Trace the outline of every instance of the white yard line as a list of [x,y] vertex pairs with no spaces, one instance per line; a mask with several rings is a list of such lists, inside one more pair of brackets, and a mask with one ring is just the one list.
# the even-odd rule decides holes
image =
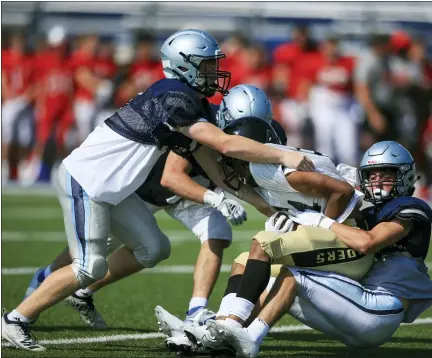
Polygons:
[[[144,269],[138,273],[153,274],[186,274],[193,273],[194,267],[193,265],[173,265],[169,266],[159,266],[154,268],[148,269]],[[16,267],[14,268],[2,268],[1,273],[4,276],[9,276],[32,275],[37,269],[38,271],[39,267]],[[230,272],[231,268],[231,265],[222,265],[221,272]],[[432,271],[432,262],[426,262],[430,272]]]
[[[63,339],[51,340],[42,340],[38,342],[42,345],[60,345],[79,344],[100,343],[121,341],[130,340],[146,340],[151,339],[162,338],[166,335],[159,333],[144,333],[142,334],[124,334],[107,336],[103,336],[80,338]],[[289,325],[285,326],[274,327],[271,331],[277,333],[311,330],[313,329],[309,327],[304,325]],[[417,320],[410,324],[402,324],[402,326],[409,325],[419,325],[432,324],[432,318],[422,318]],[[2,343],[2,347],[10,347],[13,346],[9,343]]]
[[[66,243],[66,236],[64,231],[3,231],[1,235],[2,242],[62,242]],[[194,242],[199,242],[195,235],[193,233],[182,230],[171,230],[162,230],[170,239],[171,243]],[[249,241],[259,230],[235,230],[233,233],[234,237],[234,241]]]
[[[194,267],[193,265],[174,265],[170,266],[159,266],[154,268],[142,270],[138,273],[153,274],[186,274],[193,273]],[[39,267],[18,267],[16,268],[2,268],[1,274],[4,276],[9,276],[32,275]],[[231,268],[231,265],[222,265],[221,272],[230,272]]]

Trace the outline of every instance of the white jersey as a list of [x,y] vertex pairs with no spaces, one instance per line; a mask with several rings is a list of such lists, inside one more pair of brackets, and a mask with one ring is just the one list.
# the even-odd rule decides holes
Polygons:
[[79,147],[63,160],[63,164],[71,175],[83,188],[92,200],[105,202],[115,206],[138,189],[146,179],[153,166],[164,151],[160,150],[155,146],[141,144],[128,139],[118,134],[103,123],[95,129]]
[[[303,195],[293,188],[288,182],[286,178],[286,174],[296,171],[295,169],[285,168],[278,164],[250,163],[249,168],[254,180],[258,184],[257,193],[270,205],[277,208],[282,209],[312,210],[324,213],[327,205],[327,200],[323,198],[317,198]],[[288,151],[300,151],[314,163],[317,172],[321,173],[342,181],[346,181],[339,173],[333,161],[327,156],[308,150],[292,147],[273,144],[266,144]],[[356,191],[354,196],[345,210],[337,220],[339,222],[343,222],[349,215],[355,207],[357,203],[364,196],[361,192]]]

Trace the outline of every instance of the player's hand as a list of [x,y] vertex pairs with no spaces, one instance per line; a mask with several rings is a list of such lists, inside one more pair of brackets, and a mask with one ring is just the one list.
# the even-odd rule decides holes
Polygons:
[[231,224],[235,226],[240,225],[247,220],[247,215],[245,210],[241,204],[234,200],[229,199],[225,198],[223,190],[216,191],[207,190],[203,198],[203,202],[207,205],[217,209]]
[[240,225],[247,220],[247,214],[245,210],[241,204],[234,200],[228,199],[224,199],[221,204],[217,208],[217,210],[222,213],[222,214],[232,225],[236,226]]
[[298,152],[286,152],[284,157],[283,160],[283,165],[289,168],[292,168],[301,171],[314,171],[315,167],[315,166],[311,160],[302,153]]
[[294,221],[291,219],[289,217],[286,213],[282,212],[278,212],[273,215],[266,220],[265,225],[265,231],[270,231],[274,232],[285,233],[293,230],[294,225]]
[[288,209],[288,213],[290,218],[295,222],[301,225],[319,227],[326,229],[330,229],[335,221],[329,218],[323,214],[315,211],[309,210],[302,212],[295,209]]

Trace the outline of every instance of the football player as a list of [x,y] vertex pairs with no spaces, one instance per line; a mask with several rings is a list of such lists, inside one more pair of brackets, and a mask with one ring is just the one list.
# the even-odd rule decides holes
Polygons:
[[[166,152],[160,157],[143,184],[136,192],[136,205],[147,205],[152,214],[163,209],[172,217],[190,229],[201,241],[201,248],[194,271],[194,286],[185,321],[190,325],[201,324],[210,317],[214,317],[214,313],[206,309],[208,299],[218,276],[224,249],[229,246],[232,239],[231,229],[225,218],[235,225],[241,224],[243,219],[241,215],[234,217],[231,211],[227,211],[225,206],[227,202],[220,193],[221,202],[218,206],[210,207],[204,205],[203,198],[207,189],[215,189],[214,185],[192,157],[187,160],[172,152]],[[79,290],[68,298],[68,302],[78,310],[83,321],[91,328],[100,329],[106,328],[106,324],[96,309],[92,297],[94,293],[109,284],[141,270],[144,267],[131,256],[127,247],[113,253],[109,259],[116,268],[103,279],[86,288]],[[222,127],[238,118],[251,115],[261,118],[270,123],[272,116],[271,105],[266,95],[262,90],[250,85],[239,85],[230,90],[216,114],[217,124]],[[71,258],[67,248],[50,265],[36,271],[26,292],[25,298],[36,290],[49,274],[71,263]],[[122,244],[116,237],[128,236],[126,230],[135,230],[131,227],[113,227],[108,244],[108,254],[113,252]],[[165,237],[157,225],[151,233],[147,228],[147,246],[156,249],[160,242],[165,242]],[[120,202],[111,212],[112,220],[116,222],[129,213]],[[183,191],[195,196],[194,200],[181,200],[180,196],[173,193]],[[260,211],[268,215],[274,213],[261,204]]]
[[[34,351],[45,350],[33,337],[28,328],[31,319],[76,291],[104,278],[111,268],[106,259],[107,242],[111,229],[117,225],[128,226],[132,220],[135,227],[142,226],[132,236],[119,238],[130,250],[136,260],[145,267],[152,267],[169,255],[169,241],[167,237],[157,245],[157,252],[148,252],[146,244],[147,223],[154,221],[153,214],[143,205],[137,206],[134,193],[145,180],[158,159],[168,148],[184,156],[192,153],[202,167],[204,161],[210,168],[217,164],[217,151],[227,156],[255,162],[271,162],[303,170],[314,170],[314,164],[301,153],[289,152],[263,145],[247,138],[228,135],[211,122],[212,114],[207,98],[218,92],[226,94],[231,74],[219,70],[219,60],[224,57],[215,39],[208,33],[198,30],[182,30],[169,37],[161,47],[162,61],[166,79],[157,82],[130,101],[94,130],[80,146],[64,159],[59,169],[55,184],[63,212],[66,232],[73,263],[54,272],[12,312],[4,314],[2,320],[2,336],[18,348]],[[211,191],[207,191],[203,202],[211,206],[219,206],[223,201],[228,210],[239,216],[243,215],[239,207]],[[116,224],[111,218],[111,211],[120,203],[131,212]]]
[[[319,267],[326,270],[339,272],[354,278],[360,278],[369,270],[374,256],[360,254],[349,248],[332,233],[320,228],[301,227],[293,233],[294,224],[281,217],[271,217],[266,227],[272,231],[261,232],[255,235],[244,275],[228,285],[236,287],[235,294],[223,299],[222,305],[230,310],[232,315],[241,316],[243,321],[247,319],[269,280],[271,264],[299,265],[305,267]],[[315,163],[316,171],[307,173],[289,170],[278,165],[249,163],[239,160],[223,159],[222,164],[226,174],[225,184],[237,192],[252,186],[271,207],[288,209],[299,208],[315,208],[347,225],[357,226],[352,216],[356,207],[363,195],[352,188],[339,174],[335,166],[329,157],[309,151],[302,151]],[[232,122],[225,128],[225,132],[258,139],[262,136],[262,131],[254,127],[261,121],[243,118]],[[181,322],[158,305],[156,315],[163,331],[168,334],[182,329]],[[276,146],[288,151],[298,151],[298,148]],[[166,343],[172,349],[174,344],[169,338]],[[283,234],[274,231],[291,231]]]
[[377,347],[388,341],[402,322],[411,323],[432,304],[432,283],[424,261],[428,252],[431,233],[432,211],[429,205],[422,200],[412,197],[417,178],[414,161],[410,153],[398,143],[389,141],[377,143],[367,150],[360,164],[359,173],[362,191],[365,195],[365,200],[373,204],[364,210],[365,226],[361,230],[337,223],[320,212],[290,210],[290,217],[300,225],[327,228],[349,247],[364,254],[375,254],[375,262],[367,275],[358,282],[335,273],[284,266],[266,300],[264,307],[255,320],[246,328],[238,328],[223,321],[209,323],[211,333],[235,349],[240,356],[256,358],[261,343],[269,328],[286,312],[303,323],[334,338],[348,346],[359,348]]

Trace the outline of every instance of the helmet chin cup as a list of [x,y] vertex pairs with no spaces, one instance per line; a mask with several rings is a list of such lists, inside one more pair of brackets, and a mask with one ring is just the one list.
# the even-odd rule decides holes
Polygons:
[[381,202],[382,201],[388,197],[389,197],[390,193],[388,191],[378,188],[377,188],[373,190],[373,194],[372,194],[374,198],[377,202]]

